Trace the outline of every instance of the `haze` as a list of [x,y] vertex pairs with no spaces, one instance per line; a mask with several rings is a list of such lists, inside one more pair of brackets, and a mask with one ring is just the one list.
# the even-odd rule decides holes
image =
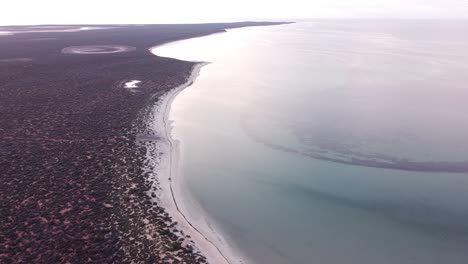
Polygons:
[[49,0],[37,1],[17,0],[2,3],[2,13],[0,17],[0,25],[56,24],[93,24],[122,23],[176,23],[226,21],[252,19],[272,19],[327,18],[446,18],[450,19],[459,18],[468,18],[468,1],[460,0],[323,0],[296,0],[280,1],[258,0],[200,0],[196,1],[182,0],[167,1],[155,0],[129,0],[97,1],[91,0],[71,1]]

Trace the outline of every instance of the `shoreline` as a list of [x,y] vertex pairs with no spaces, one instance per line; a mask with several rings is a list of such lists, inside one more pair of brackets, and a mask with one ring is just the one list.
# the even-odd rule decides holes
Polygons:
[[[247,263],[238,256],[237,252],[234,252],[217,232],[211,228],[210,224],[202,219],[201,221],[191,221],[184,209],[187,205],[182,202],[181,194],[176,191],[180,186],[179,180],[180,176],[179,173],[180,149],[179,142],[171,136],[172,128],[169,116],[172,103],[180,92],[193,85],[200,74],[202,68],[211,63],[205,62],[194,62],[195,64],[189,77],[186,83],[176,87],[161,97],[163,99],[155,106],[153,120],[148,120],[154,130],[160,137],[160,145],[157,149],[162,153],[161,161],[155,170],[156,178],[160,186],[158,197],[156,198],[172,217],[178,228],[182,229],[186,236],[189,233],[192,244],[202,255],[206,257],[209,263],[223,263],[227,264],[242,263]],[[150,51],[155,48],[157,47],[151,47]]]
[[[81,263],[86,261],[112,263],[206,263],[207,260],[173,220],[157,199],[160,188],[156,176],[155,165],[162,176],[168,167],[162,168],[168,157],[159,150],[169,149],[168,143],[155,134],[153,114],[156,106],[170,94],[174,95],[174,88],[185,84],[196,63],[155,56],[147,53],[149,47],[224,31],[227,29],[278,23],[241,22],[213,24],[147,25],[141,26],[119,25],[103,30],[88,30],[76,32],[28,32],[30,27],[0,27],[0,79],[4,83],[0,88],[5,93],[0,98],[0,109],[7,111],[0,119],[0,146],[2,150],[0,157],[0,200],[4,201],[2,212],[4,219],[0,225],[0,262],[39,262],[43,261]],[[108,45],[127,45],[136,49],[132,52],[109,54],[69,54],[60,52],[65,48],[89,46],[98,44],[103,52],[108,51]],[[215,252],[196,235],[187,223],[186,228],[206,253]],[[136,88],[126,88],[124,84],[133,80],[141,81]],[[1,35],[2,31],[22,32],[21,34]],[[171,211],[175,221],[181,217]],[[147,160],[148,154],[155,159]]]

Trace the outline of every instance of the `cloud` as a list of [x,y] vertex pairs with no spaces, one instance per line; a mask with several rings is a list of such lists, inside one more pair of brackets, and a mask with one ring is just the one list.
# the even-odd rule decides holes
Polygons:
[[78,1],[50,0],[34,1],[20,0],[2,2],[0,24],[18,24],[103,23],[149,23],[215,21],[244,19],[304,18],[345,17],[370,18],[374,17],[405,18],[468,18],[468,1],[458,0],[322,0],[284,0],[280,1],[262,0],[174,0],[170,1],[154,0],[82,0]]

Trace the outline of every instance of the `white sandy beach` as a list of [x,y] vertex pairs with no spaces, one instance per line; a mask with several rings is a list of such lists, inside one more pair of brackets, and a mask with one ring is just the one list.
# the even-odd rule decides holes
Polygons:
[[[172,127],[169,119],[169,115],[172,102],[181,91],[192,85],[200,73],[202,67],[209,63],[200,62],[194,67],[191,75],[185,84],[175,88],[165,95],[159,105],[156,107],[153,121],[155,132],[162,138],[158,144],[157,151],[163,154],[156,172],[158,181],[161,191],[158,195],[158,201],[168,212],[178,224],[178,228],[182,230],[185,235],[189,234],[195,245],[208,260],[209,263],[246,263],[245,258],[240,254],[230,247],[223,237],[217,232],[206,216],[195,219],[191,219],[187,211],[195,209],[202,214],[204,213],[202,208],[191,198],[189,193],[181,186],[182,176],[179,172],[180,152],[180,143],[171,136],[171,131]],[[151,48],[150,50],[153,54],[157,54],[157,48]],[[191,201],[189,204],[184,201]]]

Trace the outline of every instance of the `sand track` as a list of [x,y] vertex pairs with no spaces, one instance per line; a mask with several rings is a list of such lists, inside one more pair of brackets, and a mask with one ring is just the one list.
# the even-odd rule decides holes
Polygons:
[[34,60],[31,58],[8,58],[4,59],[0,59],[0,63],[14,63],[29,62]]

